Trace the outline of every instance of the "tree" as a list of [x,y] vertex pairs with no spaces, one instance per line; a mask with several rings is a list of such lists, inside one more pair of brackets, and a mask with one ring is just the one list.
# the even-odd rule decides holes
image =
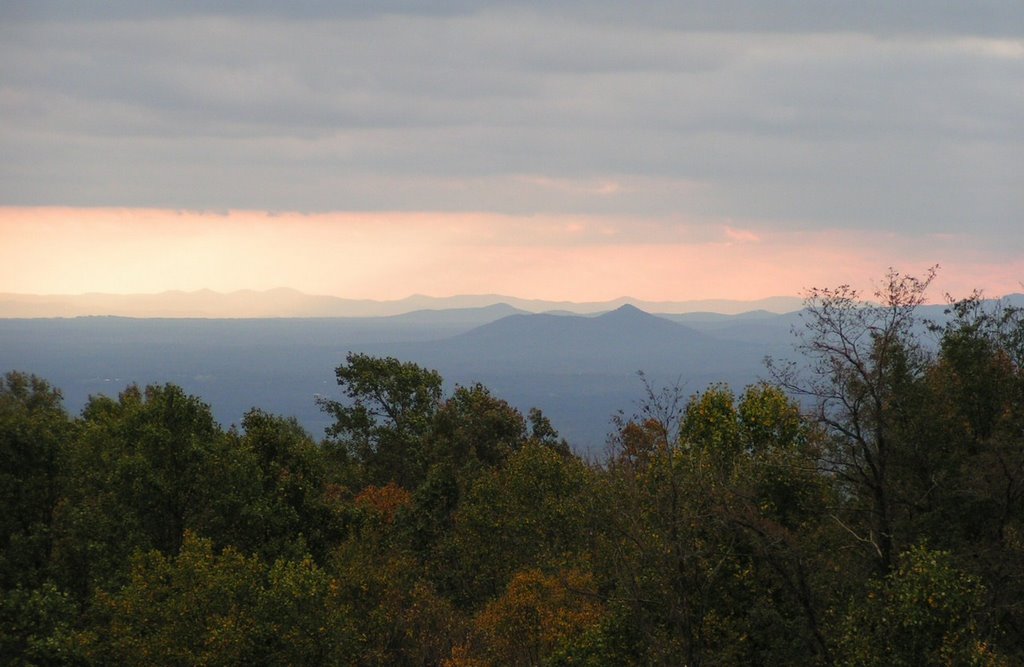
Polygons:
[[442,377],[435,371],[425,369],[411,362],[402,362],[392,357],[380,358],[349,352],[345,363],[336,368],[337,381],[348,401],[342,402],[324,398],[319,399],[321,409],[334,417],[335,423],[327,430],[331,444],[364,466],[368,483],[380,485],[393,481],[406,488],[414,488],[424,477],[427,467],[425,443],[442,399]]
[[[932,327],[941,335],[937,360],[928,370],[924,387],[928,404],[918,424],[917,458],[914,462],[917,495],[928,500],[917,522],[930,542],[957,555],[959,566],[982,579],[988,591],[987,607],[992,611],[993,624],[1005,630],[996,642],[1002,653],[1024,660],[1024,614],[1019,603],[1024,593],[1024,547],[1020,537],[1024,530],[1024,312],[1000,302],[983,300],[977,292],[964,300],[950,302],[947,322]],[[927,487],[931,492],[925,496],[920,490]]]
[[482,600],[500,594],[515,570],[530,567],[557,567],[578,563],[592,547],[593,526],[601,521],[602,510],[595,501],[593,472],[576,457],[565,457],[557,450],[531,440],[511,457],[503,467],[490,470],[475,482],[455,513],[447,551],[450,562],[459,564],[457,570],[448,572],[449,589],[454,591],[454,597],[468,606],[478,605]]
[[503,400],[492,395],[489,389],[479,383],[467,387],[459,386],[444,403],[436,414],[432,432],[434,453],[431,462],[445,461],[458,467],[473,464],[483,467],[493,467],[501,464],[524,444],[527,436],[526,424],[520,412]]
[[0,591],[18,585],[37,586],[48,565],[52,543],[53,514],[59,499],[59,486],[63,452],[73,434],[73,425],[62,406],[60,392],[38,377],[17,372],[11,372],[0,378],[0,506],[3,510],[0,514]]
[[393,540],[383,516],[374,510],[370,520],[336,549],[328,569],[335,579],[337,599],[350,609],[358,639],[358,645],[348,654],[346,664],[367,665],[436,665],[449,653],[455,640],[461,633],[461,619],[448,600],[440,596],[424,575],[422,566]]
[[784,664],[828,661],[829,649],[823,621],[827,587],[814,575],[822,563],[820,538],[821,510],[827,499],[827,486],[817,469],[818,443],[814,430],[804,422],[795,403],[777,387],[761,384],[748,387],[739,399],[726,385],[713,385],[684,403],[677,388],[651,392],[636,418],[621,425],[604,480],[610,488],[610,513],[595,560],[601,588],[608,591],[609,607],[627,621],[615,630],[641,664]]
[[[0,655],[4,656],[4,664],[14,667],[41,665],[81,664],[81,654],[74,648],[72,639],[80,611],[79,605],[66,592],[59,589],[54,583],[47,581],[33,589],[17,586],[11,590],[0,590]],[[28,576],[26,583],[31,583]]]
[[142,388],[130,385],[116,400],[103,396],[92,397],[83,412],[79,437],[68,451],[68,470],[64,496],[58,506],[55,523],[59,531],[55,551],[64,580],[84,597],[91,586],[122,578],[129,556],[137,549],[157,549],[166,554],[176,554],[187,527],[207,535],[226,523],[219,518],[237,511],[235,484],[248,485],[249,481],[233,467],[245,462],[231,454],[231,444],[214,421],[209,406],[172,384]]
[[[935,407],[929,411],[932,428],[925,433],[955,454],[944,488],[954,492],[944,494],[953,507],[946,508],[960,511],[962,520],[955,523],[971,531],[961,536],[972,541],[1005,542],[1024,520],[1024,358],[1024,312],[995,303],[987,305],[976,294],[964,300],[952,303],[947,311],[952,317],[943,327],[935,327],[941,334],[938,360],[929,370],[926,386],[930,403]],[[941,521],[948,522],[956,517],[944,511]],[[976,510],[965,517],[963,510],[971,508]]]
[[834,554],[826,547],[830,539],[823,527],[823,509],[832,500],[828,481],[819,474],[820,439],[816,428],[802,419],[797,405],[780,388],[763,383],[749,386],[737,400],[726,387],[714,387],[690,401],[683,424],[684,445],[689,453],[690,465],[709,499],[720,528],[711,539],[731,546],[732,576],[722,581],[713,604],[718,626],[729,631],[719,633],[720,651],[729,651],[737,663],[788,663],[798,661],[829,662],[831,650],[824,631],[824,612],[835,582],[823,582],[820,573],[834,568]]
[[328,497],[328,467],[324,452],[294,418],[285,418],[254,409],[244,415],[241,426],[244,432],[229,432],[229,453],[246,471],[248,484],[239,484],[241,492],[237,498],[223,497],[214,509],[223,509],[204,523],[211,529],[207,535],[216,538],[217,545],[232,544],[248,552],[255,551],[272,560],[281,556],[300,556],[308,548],[319,561],[324,560],[340,530],[333,518]]
[[836,288],[812,289],[805,301],[804,330],[797,333],[800,348],[808,362],[806,369],[768,364],[776,380],[786,389],[813,401],[816,417],[829,436],[825,464],[829,473],[836,476],[850,498],[845,518],[834,516],[862,545],[868,546],[880,572],[884,574],[893,569],[900,542],[898,515],[906,499],[898,497],[897,469],[905,443],[900,441],[900,432],[915,411],[915,385],[924,374],[927,358],[916,336],[920,326],[916,313],[937,270],[932,267],[922,280],[890,270],[882,286],[875,293],[876,302],[865,301],[857,290],[845,285]]
[[548,575],[536,569],[527,569],[515,573],[502,594],[490,602],[476,615],[467,645],[457,647],[451,660],[445,662],[446,667],[461,667],[465,665],[488,664],[529,667],[546,664],[559,652],[565,652],[573,640],[598,627],[603,621],[605,609],[594,589],[593,577],[589,573],[571,569]]
[[180,552],[172,558],[156,550],[135,554],[128,583],[112,591],[97,591],[91,613],[92,627],[77,634],[72,646],[86,654],[92,663],[129,665],[348,664],[357,646],[358,638],[351,610],[339,596],[339,583],[307,557],[299,560],[279,560],[269,566],[256,556],[247,556],[230,546],[218,553],[210,542],[186,530]]
[[964,665],[993,665],[1004,664],[994,653],[981,630],[979,620],[985,613],[985,591],[980,581],[956,568],[950,553],[916,546],[900,555],[898,567],[882,579],[871,582],[865,596],[850,609],[844,621],[839,639],[840,651],[838,664],[871,666]]

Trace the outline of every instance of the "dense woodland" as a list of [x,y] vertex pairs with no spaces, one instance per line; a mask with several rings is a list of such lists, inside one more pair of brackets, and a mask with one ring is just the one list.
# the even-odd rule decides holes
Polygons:
[[335,425],[320,442],[293,420],[253,409],[236,429],[219,427],[206,404],[175,386],[128,387],[116,398],[94,396],[78,417],[65,413],[59,390],[31,375],[11,371],[0,385],[0,652],[7,664],[264,665],[921,665],[1022,664],[1024,656],[1024,314],[977,296],[950,304],[950,318],[930,325],[915,316],[930,281],[891,273],[871,302],[847,287],[811,291],[796,343],[804,353],[799,365],[767,364],[772,382],[735,390],[719,384],[690,396],[648,385],[635,414],[616,418],[605,455],[591,461],[576,456],[538,409],[524,415],[481,385],[459,387],[446,396],[438,373],[397,359],[351,354],[337,370],[339,400],[322,400]]

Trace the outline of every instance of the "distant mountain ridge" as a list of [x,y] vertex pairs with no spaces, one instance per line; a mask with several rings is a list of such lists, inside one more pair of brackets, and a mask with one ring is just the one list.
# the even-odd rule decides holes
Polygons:
[[[511,315],[444,339],[406,343],[391,349],[400,356],[419,360],[427,365],[442,368],[456,360],[464,370],[482,374],[505,373],[518,374],[528,368],[540,373],[580,374],[605,373],[629,376],[639,370],[656,373],[690,371],[703,373],[718,370],[731,373],[737,368],[759,367],[765,351],[763,346],[741,341],[726,342],[690,327],[643,311],[629,304],[597,316],[561,315],[534,313]],[[728,347],[728,353],[722,354],[723,347]]]
[[763,356],[781,349],[775,340],[733,341],[627,305],[596,315],[528,313],[503,303],[479,308],[416,311],[385,317],[257,318],[157,318],[93,317],[0,319],[0,370],[18,369],[39,374],[62,389],[72,412],[81,409],[90,394],[115,395],[131,382],[142,384],[173,382],[209,401],[223,424],[237,423],[251,406],[296,417],[316,435],[331,423],[314,401],[316,395],[337,396],[335,369],[349,351],[394,357],[440,371],[450,386],[481,382],[522,411],[540,406],[567,438],[583,450],[595,451],[604,441],[611,414],[631,407],[644,390],[635,373],[642,370],[656,387],[682,380],[686,391],[696,391],[713,381],[725,381],[740,387],[757,379]]
[[245,290],[223,293],[210,290],[184,291],[169,291],[153,294],[122,294],[90,293],[74,295],[41,295],[0,293],[0,318],[24,318],[102,316],[195,318],[352,317],[382,317],[408,314],[416,311],[489,308],[501,305],[523,312],[536,313],[556,311],[581,315],[612,311],[624,305],[631,305],[648,312],[663,313],[710,312],[724,314],[735,314],[758,310],[782,313],[800,309],[800,298],[782,296],[750,301],[715,299],[680,301],[649,301],[625,297],[605,301],[585,302],[553,301],[489,294],[442,297],[415,295],[400,300],[386,301],[306,294],[290,288],[277,288],[265,291]]
[[[349,351],[391,356],[439,370],[450,386],[480,382],[521,410],[540,406],[569,440],[586,450],[597,451],[607,434],[608,418],[618,410],[629,410],[644,393],[635,373],[642,370],[653,388],[679,383],[685,393],[700,391],[711,383],[726,382],[737,390],[765,376],[763,361],[766,354],[783,361],[795,358],[793,330],[802,329],[801,312],[774,314],[753,311],[741,316],[710,315],[706,312],[655,316],[628,304],[593,315],[529,313],[506,304],[441,310],[421,309],[398,315],[370,317],[240,318],[126,318],[120,317],[0,318],[0,371],[17,369],[42,375],[63,390],[70,410],[78,411],[91,393],[114,395],[131,381],[139,384],[173,382],[209,401],[223,424],[238,423],[246,410],[255,405],[279,414],[294,415],[316,435],[331,422],[317,407],[314,395],[338,396],[334,370]],[[943,306],[927,306],[920,315],[941,321]],[[1005,302],[1024,308],[1024,295],[1015,295]]]
[[674,345],[685,339],[695,343],[708,337],[691,328],[648,313],[628,304],[595,317],[587,317],[576,315],[528,314],[512,315],[474,329],[452,339],[453,343],[464,346],[482,343],[508,350],[521,345],[534,354],[541,347],[547,350],[565,346],[570,350],[612,345],[616,347],[637,346],[649,349],[668,340]]

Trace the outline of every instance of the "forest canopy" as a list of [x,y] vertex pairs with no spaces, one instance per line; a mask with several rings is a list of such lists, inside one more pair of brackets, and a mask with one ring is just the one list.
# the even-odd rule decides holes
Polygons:
[[78,416],[65,412],[59,389],[28,373],[9,371],[0,384],[0,654],[15,665],[159,664],[376,665],[825,665],[1020,664],[1024,652],[1024,313],[976,294],[951,304],[944,322],[923,322],[917,314],[933,274],[918,278],[891,272],[871,299],[845,286],[809,293],[797,342],[804,360],[791,365],[768,363],[772,380],[741,389],[715,384],[691,395],[648,386],[636,413],[616,419],[604,456],[588,461],[575,454],[539,409],[524,414],[482,385],[460,386],[446,394],[440,374],[407,361],[351,353],[335,371],[341,395],[320,402],[335,424],[319,442],[293,419],[252,408],[237,427],[222,429],[203,400],[174,385],[129,386],[116,397],[93,396]]

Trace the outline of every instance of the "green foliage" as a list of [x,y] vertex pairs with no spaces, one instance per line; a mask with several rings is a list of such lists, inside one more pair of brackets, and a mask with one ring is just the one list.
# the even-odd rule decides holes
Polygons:
[[[613,510],[597,569],[613,583],[612,598],[629,611],[632,627],[631,648],[619,647],[619,653],[636,655],[640,664],[700,663],[713,658],[727,664],[769,664],[827,660],[828,646],[820,631],[822,595],[810,573],[818,551],[827,485],[818,472],[812,432],[800,418],[795,405],[776,388],[760,385],[748,388],[739,402],[729,388],[718,384],[693,397],[679,412],[661,410],[664,415],[680,414],[680,427],[652,419],[622,424],[608,479]],[[676,401],[652,393],[665,406]],[[681,434],[678,442],[665,439],[673,431]]]
[[556,450],[566,456],[570,456],[571,450],[569,444],[565,439],[561,437],[548,418],[543,414],[542,410],[536,407],[532,407],[528,412],[527,418],[529,423],[530,437],[534,441]]
[[[232,544],[246,551],[257,551],[270,560],[283,556],[299,557],[307,547],[321,560],[327,556],[333,543],[345,530],[333,510],[332,487],[328,484],[329,467],[323,451],[293,418],[284,418],[253,409],[242,418],[242,435],[232,434],[231,447],[223,451],[235,460],[237,469],[244,471],[245,479],[233,487],[241,492],[231,512],[214,514],[229,524],[207,531],[211,535],[216,535],[221,543]],[[212,527],[214,518],[204,524]]]
[[[422,665],[437,664],[448,655],[458,636],[462,634],[461,620],[450,601],[438,594],[417,562],[396,545],[365,531],[339,545],[328,566],[336,578],[338,598],[348,602],[358,641],[348,656],[348,664],[371,665]],[[380,530],[380,525],[371,527],[370,531]]]
[[439,464],[431,468],[424,483],[419,486],[411,496],[411,506],[400,518],[400,529],[404,532],[410,548],[434,572],[430,579],[438,585],[447,589],[462,587],[461,573],[452,571],[450,560],[454,557],[451,552],[450,536],[454,522],[454,515],[463,496],[465,482],[452,465]]
[[73,630],[79,619],[79,607],[72,598],[51,582],[47,582],[35,589],[16,588],[6,591],[0,591],[0,654],[6,657],[6,664],[14,666],[26,665],[57,665],[78,663],[82,657],[76,649],[72,640]]
[[436,451],[431,462],[441,462],[458,467],[473,465],[486,468],[500,465],[526,442],[526,425],[522,415],[505,401],[494,397],[487,388],[478,383],[469,387],[457,387],[452,396],[446,400],[436,415],[431,438]]
[[993,665],[999,662],[979,630],[985,609],[985,592],[979,580],[958,570],[948,552],[934,551],[919,545],[902,554],[898,568],[883,580],[870,583],[865,597],[855,602],[846,617],[839,643],[841,664],[892,666],[945,665]]
[[702,394],[692,397],[685,410],[680,432],[684,446],[692,447],[711,454],[711,458],[725,466],[731,465],[737,456],[742,453],[740,430],[734,395],[728,387],[718,385],[710,388]]
[[801,447],[806,443],[808,426],[802,417],[798,406],[780,388],[764,383],[748,386],[744,393],[737,408],[741,442],[745,450],[753,455],[766,455],[776,451],[790,450]]
[[510,458],[505,467],[493,470],[476,482],[455,514],[449,554],[461,568],[458,599],[474,604],[501,591],[515,571],[528,566],[555,567],[577,563],[588,550],[591,527],[600,520],[600,508],[593,504],[593,473],[576,458],[566,458],[548,446],[530,442]]
[[64,496],[57,509],[56,523],[60,534],[56,548],[63,579],[84,592],[89,584],[105,584],[120,576],[130,554],[137,549],[156,549],[169,554],[176,554],[186,527],[207,533],[230,522],[232,510],[237,508],[238,485],[247,484],[246,476],[235,467],[244,463],[231,455],[230,443],[213,420],[208,406],[174,385],[126,388],[117,401],[104,397],[93,397],[84,410],[78,439],[68,450],[67,478]]
[[[916,431],[920,438],[914,442],[922,453],[915,463],[919,473],[914,479],[918,490],[928,482],[934,490],[926,496],[929,502],[916,517],[921,538],[957,553],[990,590],[988,603],[996,628],[1024,628],[1024,612],[1018,603],[1024,596],[1024,471],[1024,347],[1024,313],[997,303],[982,303],[977,295],[950,305],[951,318],[939,331],[942,335],[938,357],[928,372],[924,389],[928,404]],[[1024,634],[1012,630],[1001,633],[997,640],[1000,652],[1024,661]],[[920,460],[930,458],[930,465]]]
[[169,558],[157,550],[135,555],[128,584],[114,592],[98,591],[93,606],[94,625],[74,638],[78,647],[93,662],[130,665],[345,664],[357,640],[348,607],[337,596],[338,584],[308,558],[298,561],[280,560],[269,567],[256,556],[245,556],[230,546],[218,555],[210,542],[186,532],[179,555]]
[[425,438],[431,427],[442,398],[442,378],[437,372],[389,357],[379,358],[357,353],[349,353],[346,358],[347,363],[336,368],[337,382],[349,400],[345,403],[327,399],[320,399],[321,408],[334,417],[335,423],[328,431],[335,444],[363,466],[369,483],[382,484],[392,480],[407,488],[413,487],[421,481],[427,470]]
[[62,408],[60,392],[38,377],[12,371],[0,379],[0,509],[0,591],[17,585],[34,587],[39,584],[46,568],[52,546],[52,526],[54,509],[59,499],[59,477],[62,464],[62,450],[73,436],[72,423]]
[[545,664],[551,667],[603,667],[607,665],[627,666],[645,664],[641,659],[642,650],[637,649],[641,644],[636,635],[637,630],[635,621],[628,607],[613,603],[599,620],[582,628],[571,636],[564,638],[547,659]]

